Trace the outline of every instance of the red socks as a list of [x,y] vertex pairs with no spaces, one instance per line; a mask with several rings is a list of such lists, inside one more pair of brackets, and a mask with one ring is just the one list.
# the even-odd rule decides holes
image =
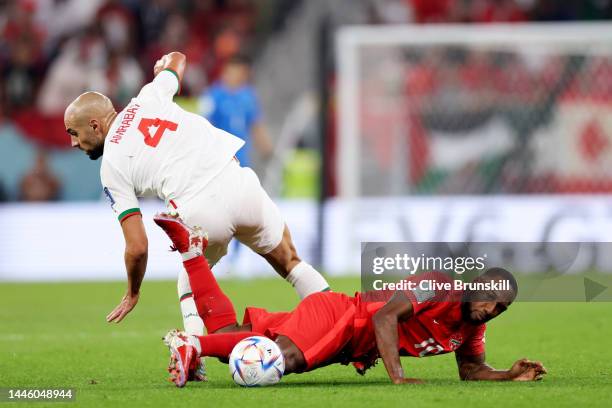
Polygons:
[[198,312],[203,321],[208,333],[213,333],[223,327],[236,324],[236,314],[233,305],[228,297],[223,293],[216,280],[204,256],[198,256],[189,260],[182,262],[185,268],[189,277],[189,281]]
[[246,338],[253,336],[261,336],[260,333],[244,331],[246,332],[232,332],[211,334],[204,336],[197,336],[200,343],[201,351],[200,355],[202,356],[222,358],[227,358],[236,344]]

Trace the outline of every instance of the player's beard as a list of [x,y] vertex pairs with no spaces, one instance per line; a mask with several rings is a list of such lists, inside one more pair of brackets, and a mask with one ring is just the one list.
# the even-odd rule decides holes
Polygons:
[[87,154],[91,160],[96,160],[102,156],[103,155],[104,147],[104,143],[102,143],[94,149],[88,152]]
[[470,303],[469,297],[466,297],[461,303],[461,309],[462,319],[467,322],[473,325],[478,325],[483,323],[483,322],[472,318],[471,301]]

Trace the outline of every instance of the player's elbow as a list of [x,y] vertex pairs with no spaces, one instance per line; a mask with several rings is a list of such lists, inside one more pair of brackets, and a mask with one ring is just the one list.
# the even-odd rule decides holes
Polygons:
[[186,55],[178,51],[174,51],[168,54],[172,59],[176,58],[178,60],[186,60]]
[[169,54],[168,54],[170,62],[169,62],[168,66],[176,71],[178,71],[177,73],[181,74],[181,76],[185,68],[187,59],[185,54],[176,51]]
[[397,321],[397,317],[385,310],[381,309],[373,315],[372,320],[375,330],[379,330],[379,329],[387,326],[392,323]]

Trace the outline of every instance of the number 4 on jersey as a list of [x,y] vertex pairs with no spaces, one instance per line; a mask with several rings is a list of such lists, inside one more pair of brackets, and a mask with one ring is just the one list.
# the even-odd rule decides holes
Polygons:
[[[176,131],[178,124],[170,121],[162,120],[158,118],[153,119],[151,118],[142,118],[138,126],[139,131],[144,135],[144,141],[147,145],[155,148],[159,143],[161,138],[166,130]],[[157,127],[155,134],[151,137],[150,130],[151,126]]]

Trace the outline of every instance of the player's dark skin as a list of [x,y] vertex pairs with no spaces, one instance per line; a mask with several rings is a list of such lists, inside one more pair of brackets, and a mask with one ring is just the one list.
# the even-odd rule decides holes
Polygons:
[[[404,377],[403,369],[400,360],[400,353],[398,345],[398,323],[408,321],[414,314],[412,304],[403,291],[396,291],[389,301],[373,316],[377,347],[391,381],[395,384],[416,383],[422,383],[422,380]],[[542,379],[547,372],[541,362],[528,360],[524,358],[516,361],[509,370],[496,370],[485,362],[485,353],[475,356],[462,355],[456,351],[456,358],[459,374],[461,380],[482,381],[533,381]],[[489,291],[491,292],[472,292],[467,294],[462,302],[462,317],[464,321],[474,324],[484,323],[498,316],[507,310],[515,298],[516,293]],[[306,362],[303,354],[290,338],[280,335],[276,340],[285,360],[285,374],[303,372],[306,368]],[[251,324],[240,326],[228,327],[223,331],[252,331]],[[487,280],[496,281],[501,279],[493,274],[489,275],[484,274],[473,281],[483,281]],[[323,363],[320,367],[344,361],[341,355]]]
[[[404,293],[399,291],[373,316],[378,351],[382,358],[389,377],[394,384],[411,383],[421,383],[421,380],[405,377],[400,360],[400,353],[398,349],[398,323],[408,321],[414,314],[412,305]],[[516,361],[509,370],[497,370],[487,364],[484,353],[476,356],[468,356],[455,352],[460,379],[465,380],[515,381],[527,381],[540,380],[547,372],[541,362],[528,360],[524,358]],[[516,293],[506,293],[499,291],[473,292],[465,294],[461,307],[463,320],[473,324],[479,324],[487,322],[505,312],[514,300]],[[473,280],[483,282],[501,280],[494,274],[485,274]]]

